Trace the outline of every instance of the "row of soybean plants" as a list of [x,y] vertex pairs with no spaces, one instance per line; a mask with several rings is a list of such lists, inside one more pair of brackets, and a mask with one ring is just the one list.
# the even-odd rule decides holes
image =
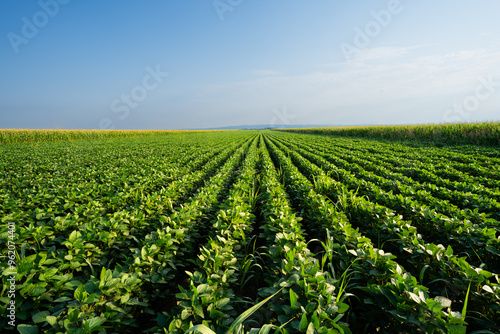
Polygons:
[[[111,237],[107,231],[101,231],[103,225],[109,228],[109,225],[113,225],[114,229],[119,223],[118,227],[122,227],[124,228],[119,228],[126,234],[130,234],[130,230],[126,227],[128,226],[123,226],[123,222],[127,223],[131,219],[138,220],[135,218],[139,218],[140,221],[144,217],[134,217],[136,216],[125,217],[121,215],[115,213],[112,218],[109,219],[109,221],[105,221],[104,224],[100,224],[96,230],[96,226],[92,226],[87,230],[95,230],[99,231],[99,238],[102,238],[104,236],[107,240],[105,241],[112,240],[113,242],[117,241],[112,238],[116,237],[116,231],[112,233]],[[122,245],[119,247],[114,246],[113,249],[114,247],[119,254],[121,251]],[[104,248],[109,249],[110,249],[109,244],[104,246]],[[166,200],[171,200],[171,196],[170,198],[163,198]],[[143,221],[141,221],[141,227],[146,224],[144,224],[143,225]],[[135,239],[138,239],[134,237],[136,236],[131,236]],[[175,190],[176,187],[175,187],[171,190]],[[77,235],[76,231],[75,233],[74,231],[75,235]],[[113,258],[115,257],[113,256],[109,256]],[[168,203],[163,203],[164,205]],[[172,195],[171,192],[170,195]],[[124,213],[127,214],[127,212]],[[141,230],[143,230],[142,227]],[[103,232],[105,233],[100,233]]]
[[[327,150],[318,144],[309,146],[325,154],[329,158],[333,159],[336,157],[340,158],[341,163],[348,163],[386,178],[393,181],[392,188],[393,192],[398,192],[401,185],[411,186],[418,192],[423,191],[426,199],[429,193],[432,198],[447,200],[449,203],[443,208],[447,210],[463,209],[469,209],[473,211],[469,216],[476,216],[483,221],[487,221],[493,225],[497,222],[500,217],[500,204],[496,198],[500,198],[500,192],[494,189],[487,188],[479,184],[474,185],[464,182],[462,190],[457,190],[456,187],[447,187],[445,181],[441,178],[437,176],[428,176],[429,181],[423,182],[416,179],[415,175],[414,168],[396,166],[397,160],[387,159],[391,162],[382,162],[382,158],[375,154],[368,155],[365,153],[356,152],[356,153],[339,150]],[[426,172],[420,169],[418,172],[423,174]],[[436,184],[432,179],[437,180],[440,184]],[[486,213],[490,217],[485,217]]]
[[[62,143],[40,145],[36,147],[19,145],[10,149],[2,148],[9,154],[3,155],[2,170],[13,172],[3,174],[1,192],[5,200],[1,206],[2,226],[14,221],[16,225],[16,315],[28,330],[35,330],[33,323],[43,331],[92,332],[107,327],[119,328],[132,325],[146,317],[149,305],[151,285],[163,279],[152,267],[176,266],[169,259],[178,251],[169,249],[169,242],[157,242],[165,251],[163,264],[151,263],[149,268],[143,269],[143,263],[152,258],[146,254],[160,231],[174,227],[173,221],[184,220],[183,215],[191,213],[182,204],[189,196],[204,199],[212,194],[199,189],[211,175],[218,176],[220,166],[238,158],[242,143],[248,140],[248,136],[222,136],[214,137],[216,145],[209,144],[189,149],[190,145],[197,145],[206,138],[175,139],[171,137],[81,142],[76,144]],[[2,262],[3,280],[10,274],[6,262]],[[9,301],[2,294],[2,307],[4,311]],[[6,231],[3,227],[0,236],[6,241]],[[199,206],[197,201],[191,203],[192,208]],[[24,171],[25,166],[31,170],[32,175]],[[182,234],[185,228],[175,228]],[[16,172],[20,180],[16,183]]]
[[214,218],[210,223],[206,239],[193,258],[194,265],[192,271],[187,271],[188,281],[188,286],[180,288],[180,292],[176,295],[177,307],[163,314],[165,323],[170,333],[183,333],[197,325],[202,325],[213,328],[218,332],[225,333],[224,329],[228,329],[237,314],[238,304],[242,302],[237,296],[235,291],[241,283],[241,276],[240,269],[244,263],[247,239],[252,232],[254,223],[253,206],[255,202],[256,186],[255,179],[256,173],[256,165],[258,160],[257,147],[258,141],[255,137],[252,142],[226,199],[222,201]]
[[[322,154],[318,147],[311,149],[303,149],[316,138],[302,136],[300,142],[292,143],[294,136],[278,136],[277,145],[283,149],[291,151],[290,155],[294,161],[316,186],[317,191],[324,194],[347,214],[351,222],[372,238],[376,239],[378,244],[396,254],[400,263],[405,263],[412,273],[430,288],[431,295],[439,296],[444,294],[456,304],[460,306],[468,303],[470,310],[468,320],[474,328],[498,329],[499,299],[498,274],[485,268],[495,268],[496,258],[494,251],[498,249],[495,230],[487,227],[481,228],[476,224],[467,224],[470,238],[454,229],[460,229],[459,223],[450,219],[450,221],[443,220],[443,215],[427,207],[423,215],[411,214],[412,210],[404,205],[424,207],[413,199],[410,192],[407,199],[402,202],[403,194],[394,195],[393,190],[385,191],[379,185],[384,183],[381,177],[374,183],[375,176],[365,173],[354,164],[342,162],[336,153]],[[480,266],[472,266],[465,258],[453,254],[465,254],[470,247],[483,255]],[[446,241],[445,245],[427,242],[438,240],[435,230],[441,231],[441,237]],[[484,242],[483,247],[479,250],[481,243],[478,239]],[[400,183],[397,188],[405,188]]]
[[[323,155],[324,159],[305,152],[306,156],[318,164],[331,171],[334,176],[352,188],[363,194],[372,198],[377,202],[396,208],[402,214],[412,220],[424,230],[430,234],[434,234],[433,238],[442,238],[437,240],[445,242],[450,240],[446,236],[451,236],[451,243],[455,243],[463,255],[467,249],[472,255],[469,260],[480,264],[484,263],[496,271],[498,241],[496,235],[497,220],[488,218],[491,212],[484,213],[480,215],[470,210],[462,210],[445,201],[434,199],[432,195],[419,189],[418,184],[410,186],[403,184],[413,180],[406,178],[405,183],[392,183],[384,179],[388,174],[381,173],[384,177],[371,173],[366,172],[354,163],[347,163],[338,158],[340,154]],[[445,234],[439,234],[435,231],[444,228],[439,224],[445,225],[449,233]],[[434,207],[421,205],[422,201],[428,204],[434,204]],[[399,196],[392,196],[391,192],[397,192]],[[385,193],[381,188],[385,188],[390,193]],[[474,247],[486,247],[478,250]],[[450,216],[442,215],[443,211]],[[401,194],[408,195],[404,199]],[[452,230],[454,225],[458,231]],[[479,262],[479,255],[483,261]],[[415,209],[421,209],[417,213]],[[434,224],[430,221],[432,217]]]
[[[384,162],[403,167],[410,168],[405,171],[410,172],[413,167],[416,176],[424,178],[443,179],[444,185],[453,186],[455,181],[459,183],[455,186],[462,186],[466,184],[479,185],[483,187],[494,189],[500,187],[499,177],[498,158],[485,157],[481,155],[473,154],[463,156],[468,157],[467,163],[462,163],[455,161],[461,158],[438,153],[449,151],[448,149],[440,148],[428,149],[434,154],[429,154],[426,149],[422,148],[417,149],[409,147],[398,150],[391,150],[394,154],[390,156],[386,154],[388,149],[387,145],[383,145],[379,150],[372,153],[377,153]],[[418,175],[421,170],[427,172],[422,175]],[[481,161],[480,157],[485,159]],[[497,191],[496,196],[499,196]]]
[[[395,256],[375,246],[370,239],[355,229],[339,203],[334,203],[317,188],[314,183],[304,175],[315,170],[320,171],[317,167],[288,148],[279,146],[271,140],[266,140],[276,166],[282,168],[283,180],[297,212],[301,212],[310,235],[314,237],[322,237],[327,229],[331,229],[330,236],[334,238],[333,251],[329,253],[329,259],[333,272],[342,273],[349,278],[346,290],[353,295],[348,300],[351,306],[347,322],[358,332],[392,331],[397,332],[445,332],[449,329],[463,328],[464,322],[459,318],[457,313],[452,313],[450,308],[451,302],[443,296],[430,297],[426,286],[421,285],[417,277],[411,274],[402,264],[395,261]],[[323,179],[326,175],[317,177]]]
[[[482,177],[486,177],[498,180],[498,176],[500,157],[496,148],[454,146],[441,148],[429,146],[419,147],[414,147],[395,142],[391,143],[380,142],[375,140],[359,139],[351,139],[323,136],[315,136],[315,142],[321,143],[330,147],[341,148],[364,153],[375,154],[391,152],[391,157],[395,157],[398,161],[413,162],[418,164],[423,163],[422,167],[431,169],[436,172],[451,175],[452,179],[458,176],[462,176],[467,178],[471,176]],[[424,165],[429,162],[433,164]]]
[[406,219],[414,221],[419,230],[435,242],[449,244],[462,252],[468,252],[471,261],[478,265],[485,263],[493,271],[500,271],[498,266],[500,253],[499,251],[500,241],[497,237],[498,231],[498,220],[488,218],[488,213],[481,213],[468,209],[464,210],[450,203],[449,201],[433,197],[431,193],[413,184],[396,183],[391,179],[386,179],[384,174],[368,171],[358,165],[344,160],[333,154],[316,153],[316,148],[307,147],[307,144],[292,145],[303,152],[305,157],[328,170],[334,172],[336,178],[352,189],[356,189],[359,195],[365,195],[378,203],[394,209]]
[[[101,212],[96,212],[94,203],[103,199],[96,187],[87,193],[84,189],[88,182],[82,179],[81,174],[76,178],[74,174],[79,174],[83,168],[82,164],[73,165],[62,173],[70,176],[66,179],[56,172],[57,166],[51,165],[55,159],[56,164],[64,164],[64,160],[57,161],[57,154],[63,153],[55,147],[46,147],[47,153],[43,150],[30,150],[30,147],[24,147],[28,152],[30,158],[37,154],[38,165],[31,167],[37,169],[38,174],[33,174],[31,178],[36,179],[29,184],[31,175],[26,173],[26,182],[21,181],[26,191],[16,189],[15,174],[10,179],[2,179],[4,185],[3,190],[9,191],[4,195],[12,201],[2,207],[2,214],[11,211],[7,217],[3,215],[3,219],[14,220],[19,225],[19,234],[17,238],[21,247],[20,261],[28,263],[20,268],[21,274],[31,269],[30,260],[34,260],[29,255],[37,252],[42,259],[47,257],[46,250],[58,245],[66,240],[68,236],[63,236],[62,241],[60,231],[64,233],[67,228],[75,229],[82,225],[78,222],[88,221],[91,214],[96,214],[100,216]],[[24,288],[22,293],[36,298],[46,292],[46,282],[33,282],[28,279],[29,284],[20,284]],[[74,204],[79,201],[67,195],[70,193],[79,196],[86,195],[82,202],[89,205],[79,205],[78,209],[84,210],[73,210]],[[26,318],[25,313],[29,311],[22,302],[18,310],[21,318]],[[71,266],[79,272],[82,265],[76,261],[68,261],[67,265]],[[108,165],[112,160],[108,155],[108,160],[95,160],[97,166]],[[84,153],[74,151],[70,159],[77,160],[81,155],[88,156]],[[8,165],[4,168],[13,167],[14,171],[19,173],[17,165]],[[27,157],[17,156],[20,161],[26,164]],[[50,157],[50,149],[57,152]],[[49,155],[47,161],[43,160],[45,154]],[[41,169],[47,169],[48,173],[43,174]],[[65,260],[73,259],[70,253]],[[35,304],[31,309],[36,310],[39,306]],[[60,204],[59,199],[65,200],[64,205]],[[51,270],[49,276],[54,275],[55,270]],[[18,203],[23,203],[24,207],[17,206]],[[165,172],[170,173],[165,164]],[[75,184],[74,188],[70,188],[69,184]],[[122,176],[127,177],[126,170]],[[127,178],[124,182],[131,182]],[[59,195],[66,195],[66,198]]]
[[[453,152],[450,148],[437,148],[433,147],[415,148],[395,143],[391,145],[374,141],[362,140],[347,140],[343,138],[331,138],[317,135],[314,140],[307,140],[308,143],[315,143],[331,153],[342,153],[350,155],[360,155],[365,159],[376,159],[377,164],[382,165],[422,182],[435,184],[453,190],[461,192],[468,192],[494,199],[500,199],[500,185],[498,181],[499,175],[500,158],[494,158],[484,155],[485,148],[481,148],[482,154],[469,154]],[[459,165],[456,160],[465,161],[460,171],[455,168]],[[478,173],[469,173],[474,166]],[[490,147],[488,150],[493,152],[498,151]]]
[[[353,189],[359,189],[359,193],[370,197],[379,203],[395,209],[405,217],[416,223],[422,231],[433,236],[435,242],[448,243],[455,247],[469,256],[469,260],[479,265],[483,263],[489,265],[490,270],[498,272],[499,241],[498,237],[499,231],[498,219],[500,208],[500,204],[493,199],[482,197],[480,201],[476,201],[473,196],[469,197],[469,201],[476,209],[456,205],[457,199],[443,199],[443,194],[448,193],[447,189],[431,184],[423,184],[412,179],[377,166],[376,162],[354,157],[340,152],[326,152],[316,145],[300,144],[302,148],[306,148],[306,155],[320,165],[325,165],[334,170],[338,179],[344,182]],[[480,203],[488,203],[480,207]]]
[[[264,281],[269,284],[259,289],[258,295],[268,301],[246,325],[250,333],[266,332],[297,333],[351,333],[345,318],[349,305],[344,302],[348,295],[345,292],[345,277],[331,269],[325,256],[323,261],[311,251],[305,237],[301,219],[293,208],[290,197],[282,183],[282,170],[276,166],[263,135],[261,139],[261,160],[260,167],[262,175],[260,190],[259,209],[262,219],[259,238],[262,239],[264,259]],[[334,251],[334,238],[327,235],[321,248],[321,252],[329,254]]]
[[[424,169],[427,165],[421,165],[417,166],[413,163],[407,162],[405,166],[403,161],[396,157],[385,156],[387,154],[372,154],[360,151],[347,151],[340,149],[333,150],[324,148],[319,142],[311,146],[331,158],[338,157],[350,163],[394,181],[392,188],[393,192],[398,192],[401,184],[412,186],[417,192],[424,191],[430,193],[433,197],[449,201],[450,205],[445,206],[446,209],[452,209],[456,206],[462,209],[469,209],[475,212],[471,214],[493,225],[497,222],[500,217],[500,190],[497,188],[489,188],[478,182],[472,183],[449,180],[436,175],[428,170]],[[493,220],[485,219],[484,214],[488,214]]]
[[[213,224],[212,232],[205,245],[201,247],[196,263],[197,270],[189,273],[189,288],[182,288],[180,293],[176,295],[179,304],[173,315],[165,313],[165,317],[171,318],[166,331],[170,333],[182,333],[187,330],[209,333],[267,333],[271,331],[286,333],[351,333],[346,323],[340,321],[349,306],[342,302],[346,297],[342,290],[341,280],[335,278],[335,274],[325,269],[325,262],[318,261],[307,247],[298,218],[293,213],[275,167],[272,162],[262,137],[252,146],[227,200],[222,204]],[[248,279],[256,279],[258,291],[253,297],[241,290],[252,289]],[[257,243],[262,244],[259,256],[248,249]],[[260,222],[256,222],[256,209],[260,212]]]
[[434,208],[447,215],[452,215],[462,219],[466,218],[485,227],[496,227],[500,214],[500,203],[494,198],[500,195],[498,188],[494,189],[487,188],[480,183],[469,184],[470,191],[452,189],[433,183],[416,181],[414,176],[410,177],[406,174],[423,173],[423,169],[413,169],[414,173],[403,173],[394,170],[399,167],[387,166],[382,160],[392,158],[387,154],[369,154],[343,150],[336,147],[327,148],[319,143],[306,143],[306,147],[320,155],[334,164],[343,168],[348,168],[354,174],[372,182],[385,189],[398,194],[410,194],[424,204]]

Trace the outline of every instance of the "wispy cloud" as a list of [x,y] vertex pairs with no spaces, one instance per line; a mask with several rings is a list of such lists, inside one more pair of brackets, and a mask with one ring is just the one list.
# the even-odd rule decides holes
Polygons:
[[[492,53],[485,50],[463,51],[441,54],[413,52],[423,47],[419,45],[408,47],[385,47],[373,49],[367,49],[355,64],[351,63],[337,64],[336,71],[323,70],[299,75],[285,75],[277,71],[262,71],[261,75],[242,81],[207,86],[198,94],[198,101],[207,105],[215,103],[222,109],[231,110],[241,109],[242,102],[247,110],[264,110],[268,113],[269,106],[284,104],[294,108],[298,122],[311,122],[310,115],[323,119],[323,115],[333,112],[358,109],[361,116],[362,110],[391,108],[392,112],[406,108],[408,104],[416,106],[423,105],[434,105],[437,110],[441,104],[436,100],[442,100],[445,105],[450,98],[468,91],[477,83],[478,76],[483,76],[500,74],[500,52]],[[355,113],[342,114],[344,118],[356,120]]]
[[362,49],[359,51],[352,57],[351,62],[357,64],[366,62],[371,61],[377,61],[382,62],[396,59],[407,54],[412,50],[414,50],[422,47],[425,45],[416,45],[418,46],[402,47],[382,47],[367,49]]
[[257,77],[261,77],[278,76],[283,75],[284,73],[279,71],[269,70],[253,70],[252,73],[253,76]]

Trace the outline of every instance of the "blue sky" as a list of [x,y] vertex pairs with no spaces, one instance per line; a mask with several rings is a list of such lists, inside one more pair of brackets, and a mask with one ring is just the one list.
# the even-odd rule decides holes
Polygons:
[[453,0],[317,1],[209,0],[204,1],[56,0],[27,1],[5,0],[0,3],[0,128],[74,128],[159,129],[197,128],[252,124],[400,124],[500,120],[500,3],[496,0]]

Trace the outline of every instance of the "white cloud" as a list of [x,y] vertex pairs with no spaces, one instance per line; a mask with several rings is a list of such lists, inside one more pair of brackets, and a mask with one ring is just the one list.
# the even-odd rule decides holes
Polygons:
[[404,47],[382,47],[367,49],[361,49],[352,57],[351,62],[358,64],[363,63],[370,61],[388,61],[393,60],[407,54],[412,50],[417,49],[423,47],[423,45],[416,45],[418,46]]
[[272,76],[279,76],[284,74],[283,72],[270,70],[255,70],[253,71],[252,72],[253,76],[259,77]]
[[[319,71],[301,75],[284,75],[277,71],[265,71],[261,75],[245,81],[211,85],[200,91],[197,100],[197,107],[202,106],[222,113],[240,110],[266,124],[272,116],[272,110],[277,106],[287,106],[297,115],[293,122],[302,123],[336,122],[351,123],[391,123],[391,115],[414,112],[421,106],[423,113],[437,113],[463,94],[468,94],[477,86],[478,78],[490,75],[500,75],[500,52],[493,53],[483,50],[454,52],[445,54],[429,54],[422,56],[417,56],[411,53],[422,46],[396,48],[390,47],[367,50],[362,62],[348,63],[336,67],[337,71]],[[431,118],[427,115],[421,118],[427,121]]]

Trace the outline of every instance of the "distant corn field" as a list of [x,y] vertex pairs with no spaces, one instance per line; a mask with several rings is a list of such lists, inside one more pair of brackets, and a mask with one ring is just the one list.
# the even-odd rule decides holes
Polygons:
[[371,137],[379,139],[413,140],[426,141],[449,144],[467,144],[486,145],[490,146],[500,145],[500,122],[486,122],[484,123],[462,123],[430,125],[408,125],[386,126],[364,126],[342,127],[309,128],[297,129],[282,129],[285,131],[321,134],[357,137]]
[[0,129],[0,144],[19,143],[27,143],[50,142],[65,140],[97,139],[114,138],[139,137],[161,135],[169,135],[185,133],[193,133],[212,130],[198,130],[194,131],[188,130],[76,130],[30,129]]

